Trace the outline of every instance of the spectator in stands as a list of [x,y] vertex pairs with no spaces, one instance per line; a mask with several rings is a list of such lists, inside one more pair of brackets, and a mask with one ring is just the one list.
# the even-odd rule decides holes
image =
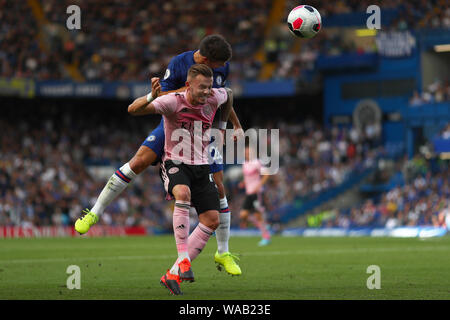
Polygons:
[[413,175],[404,186],[398,186],[387,192],[381,195],[381,200],[375,205],[371,199],[365,201],[363,204],[352,209],[352,213],[349,217],[352,226],[357,227],[363,226],[382,227],[391,228],[401,226],[441,226],[445,225],[446,212],[450,209],[450,170],[448,165],[448,161],[440,163],[436,172],[430,172],[429,163],[425,162],[425,170],[422,164],[422,160],[416,157],[414,161],[409,161],[405,162],[404,167],[408,166],[410,171]]
[[420,96],[420,95],[417,90],[415,90],[412,97],[410,98],[409,105],[413,107],[415,106],[419,106],[423,104],[424,102]]

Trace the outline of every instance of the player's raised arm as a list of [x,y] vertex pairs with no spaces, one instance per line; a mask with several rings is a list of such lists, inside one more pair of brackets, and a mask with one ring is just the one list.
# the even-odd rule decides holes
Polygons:
[[148,102],[145,96],[143,97],[137,98],[133,103],[129,105],[128,110],[128,111],[131,115],[136,116],[151,114],[155,114],[157,113],[155,108],[153,104]]
[[186,91],[187,87],[185,86],[184,86],[180,88],[175,90],[165,91],[161,91],[159,94],[159,96],[165,95],[171,93],[179,92],[183,92]]
[[227,101],[219,107],[222,109],[220,120],[220,124],[219,125],[220,129],[226,129],[226,122],[228,121],[231,111],[233,108],[233,93],[231,89],[229,88],[225,88],[225,89],[227,93]]
[[233,125],[234,133],[233,132],[234,140],[236,141],[244,137],[245,135],[239,120],[236,114],[233,106],[231,106],[231,109],[229,115],[229,119]]
[[152,92],[147,95],[139,97],[132,102],[128,107],[128,112],[132,115],[142,115],[151,114],[155,113],[154,108],[151,103],[154,99],[160,95],[161,87],[159,82],[159,78],[151,78]]

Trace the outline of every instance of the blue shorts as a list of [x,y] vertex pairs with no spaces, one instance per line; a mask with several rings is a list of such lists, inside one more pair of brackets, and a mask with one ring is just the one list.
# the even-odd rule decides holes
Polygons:
[[150,134],[141,145],[147,146],[149,148],[155,152],[157,156],[157,160],[151,165],[155,165],[158,164],[161,160],[164,153],[165,134],[164,131],[163,120],[162,118],[160,123]]
[[215,161],[210,164],[210,172],[213,173],[223,171],[223,158],[221,154],[218,149],[212,146],[213,147],[210,147],[210,154],[212,158],[213,161]]
[[[149,135],[141,145],[143,145],[149,148],[155,152],[157,156],[157,160],[151,165],[157,165],[161,160],[164,153],[165,136],[164,129],[164,123],[163,118],[159,124]],[[223,171],[223,159],[220,153],[215,147],[211,147],[210,152],[211,156],[214,161],[210,166],[211,173],[220,172],[218,171]]]

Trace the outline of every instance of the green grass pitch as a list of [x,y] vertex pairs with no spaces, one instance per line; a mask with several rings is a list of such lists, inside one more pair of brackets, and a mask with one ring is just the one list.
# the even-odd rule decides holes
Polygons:
[[[213,260],[213,255],[216,249],[216,239],[212,237],[204,250],[192,264],[196,279],[195,283],[182,283],[183,296],[170,296],[167,290],[159,284],[160,277],[172,264],[176,256],[176,251],[173,236],[155,236],[151,237],[125,237],[89,238],[85,237],[40,239],[0,239],[0,299],[44,299],[48,300],[67,299],[81,299],[184,300],[230,300],[253,299],[270,300],[337,299],[341,300],[378,299],[450,299],[450,237],[425,239],[371,238],[328,238],[274,237],[271,246],[257,247],[258,237],[232,237],[230,241],[232,252],[241,254],[240,265],[244,274],[239,277],[233,277],[217,270]],[[70,264],[79,266],[81,273],[81,289],[69,290],[65,284],[69,275],[65,272]],[[366,272],[369,265],[380,266],[381,289],[368,290],[366,280],[372,275]]]

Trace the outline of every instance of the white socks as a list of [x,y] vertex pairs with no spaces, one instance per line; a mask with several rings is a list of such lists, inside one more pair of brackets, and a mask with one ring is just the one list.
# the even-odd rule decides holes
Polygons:
[[103,189],[98,198],[94,206],[90,211],[94,212],[97,216],[102,214],[107,206],[120,194],[137,175],[132,171],[128,163],[126,163],[112,175]]
[[230,229],[231,215],[230,211],[228,207],[227,198],[225,197],[220,200],[220,206],[219,219],[220,223],[218,227],[215,231],[218,248],[218,253],[221,254],[229,251],[228,245],[230,234]]

